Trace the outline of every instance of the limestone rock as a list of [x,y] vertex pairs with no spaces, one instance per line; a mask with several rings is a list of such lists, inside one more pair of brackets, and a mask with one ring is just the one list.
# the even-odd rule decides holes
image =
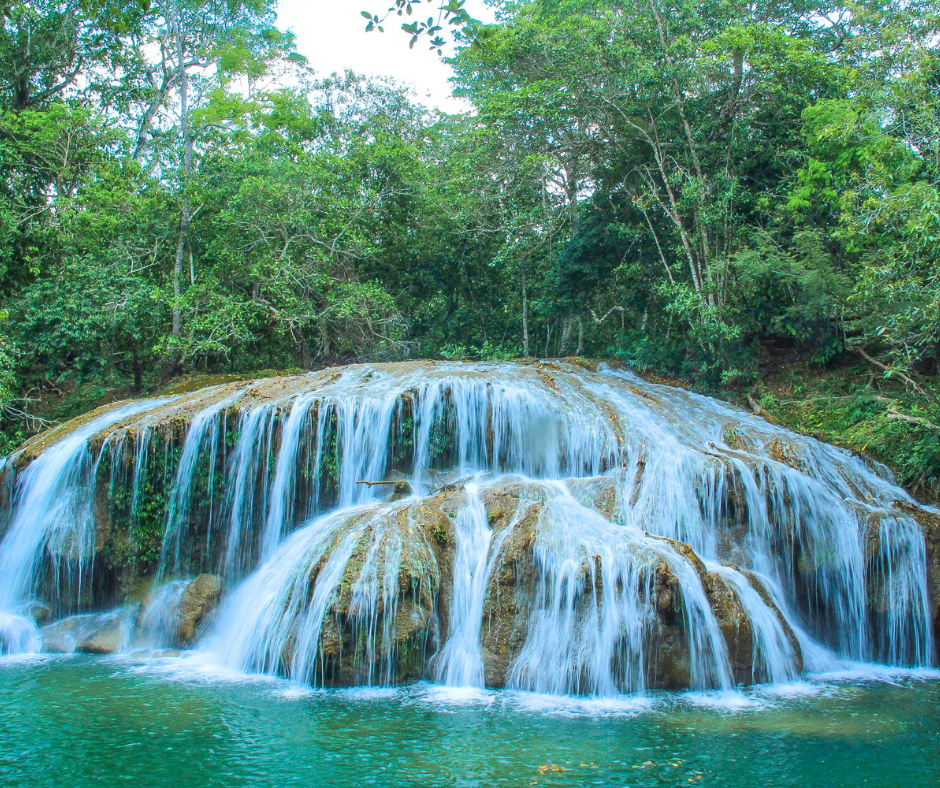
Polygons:
[[71,653],[75,651],[76,645],[76,628],[79,623],[79,617],[71,617],[46,625],[40,629],[40,633],[43,653]]
[[192,580],[183,591],[179,604],[176,636],[179,643],[184,646],[193,640],[198,626],[216,607],[222,590],[222,578],[217,575],[209,574],[201,574]]
[[118,617],[110,617],[102,623],[103,624],[77,643],[75,650],[82,653],[103,655],[118,653],[122,648],[125,641],[125,635],[123,623]]
[[895,501],[894,505],[901,511],[913,517],[921,527],[924,534],[927,565],[927,585],[935,643],[940,639],[940,513],[928,508],[902,501]]
[[111,613],[78,615],[69,617],[44,626],[40,630],[43,651],[49,653],[66,653],[111,654],[119,652],[125,645],[128,626],[128,611],[127,609]]
[[29,605],[29,613],[38,626],[48,623],[52,614],[50,607],[40,602],[35,602]]

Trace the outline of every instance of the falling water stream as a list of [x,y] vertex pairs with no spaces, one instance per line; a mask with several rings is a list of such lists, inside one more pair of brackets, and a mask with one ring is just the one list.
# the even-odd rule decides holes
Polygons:
[[623,370],[509,362],[360,365],[291,378],[222,386],[178,398],[120,405],[62,435],[20,471],[0,552],[0,648],[7,653],[38,651],[44,642],[28,607],[40,601],[57,615],[78,610],[101,546],[96,500],[119,494],[123,477],[114,467],[103,489],[98,463],[127,463],[128,524],[139,521],[143,484],[161,440],[172,465],[160,553],[150,582],[156,588],[138,619],[135,646],[173,646],[174,619],[188,578],[214,572],[225,585],[220,608],[203,620],[191,649],[233,670],[283,676],[298,685],[384,685],[426,678],[451,687],[501,686],[538,693],[607,697],[665,687],[728,691],[741,683],[791,684],[805,671],[836,670],[861,661],[927,667],[934,660],[924,536],[916,520],[894,502],[914,503],[882,467],[842,450],[796,435],[721,402],[643,380]]

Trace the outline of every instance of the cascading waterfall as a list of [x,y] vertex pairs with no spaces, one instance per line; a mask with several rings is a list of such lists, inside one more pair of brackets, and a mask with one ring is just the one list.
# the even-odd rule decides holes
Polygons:
[[753,663],[752,678],[756,681],[762,677],[773,684],[783,684],[795,681],[798,675],[794,645],[785,629],[780,617],[762,597],[743,573],[737,569],[708,561],[707,566],[709,570],[718,574],[730,584],[747,613],[753,632]]
[[[240,413],[238,438],[231,461],[228,477],[228,488],[230,495],[228,506],[228,526],[226,535],[224,556],[221,571],[224,576],[237,576],[243,573],[241,562],[246,532],[255,521],[257,477],[262,468],[266,477],[271,453],[271,433],[276,410],[267,406],[257,406]],[[260,509],[265,505],[262,499]]]
[[208,490],[213,490],[212,479],[215,472],[214,461],[218,451],[218,444],[222,427],[219,416],[232,404],[240,398],[241,391],[211,403],[208,407],[197,412],[193,418],[185,439],[166,516],[166,526],[157,578],[165,578],[168,572],[180,571],[180,553],[190,514],[193,483],[199,461],[207,457],[210,461]]
[[106,431],[118,422],[153,409],[168,401],[164,399],[130,403],[111,410],[81,426],[43,451],[25,470],[17,481],[12,507],[13,513],[0,546],[0,652],[14,653],[35,650],[39,640],[36,627],[25,611],[36,589],[43,557],[48,555],[52,562],[52,573],[57,581],[69,574],[79,586],[77,596],[79,600],[87,562],[93,557],[96,534],[93,507],[94,481],[97,464],[88,449],[89,438]]
[[[924,530],[908,509],[917,506],[882,467],[708,398],[642,380],[620,369],[587,369],[567,363],[424,363],[357,366],[205,390],[171,403],[140,403],[91,421],[39,454],[20,476],[6,537],[0,548],[0,608],[17,617],[0,632],[6,651],[36,649],[37,630],[24,607],[42,583],[42,555],[94,555],[96,475],[88,443],[116,426],[135,437],[107,456],[129,464],[123,475],[111,469],[110,496],[128,479],[131,521],[135,519],[155,442],[181,419],[188,427],[174,457],[157,579],[166,588],[167,604],[148,611],[173,618],[183,579],[216,572],[227,586],[220,610],[205,625],[197,646],[239,670],[276,673],[306,684],[387,684],[428,676],[451,686],[506,686],[546,693],[605,695],[663,687],[728,689],[741,682],[793,682],[802,672],[873,659],[896,665],[929,665],[934,657],[931,621],[935,591],[928,581]],[[169,633],[172,624],[146,621],[143,613],[139,627]],[[61,505],[84,514],[59,518]]]
[[297,467],[297,459],[300,448],[301,433],[309,414],[310,407],[315,400],[313,392],[297,397],[291,406],[289,415],[284,425],[277,459],[275,475],[270,496],[270,506],[268,510],[261,539],[261,559],[266,560],[273,554],[292,516]]
[[482,687],[484,683],[484,669],[481,652],[480,637],[488,565],[492,536],[478,488],[474,483],[465,487],[467,494],[467,505],[456,514],[455,527],[457,543],[453,574],[453,589],[449,615],[449,626],[452,632],[439,656],[436,672],[437,678],[446,685],[460,687]]

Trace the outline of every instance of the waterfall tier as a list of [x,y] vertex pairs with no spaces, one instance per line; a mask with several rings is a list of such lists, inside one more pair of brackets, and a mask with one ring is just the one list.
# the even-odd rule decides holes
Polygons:
[[[106,621],[120,621],[122,646],[193,646],[238,669],[279,674],[308,684],[390,684],[424,678],[456,686],[507,686],[540,692],[606,695],[656,687],[729,688],[738,683],[786,682],[854,660],[913,666],[933,664],[940,603],[940,513],[919,505],[895,484],[888,470],[860,456],[796,434],[719,401],[641,379],[625,370],[572,362],[412,363],[349,366],[298,376],[222,385],[175,397],[110,406],[31,441],[1,467],[8,505],[0,525],[0,651],[28,651],[61,639],[64,621],[38,629],[44,619],[121,608]],[[85,633],[94,618],[83,614],[77,630]]]

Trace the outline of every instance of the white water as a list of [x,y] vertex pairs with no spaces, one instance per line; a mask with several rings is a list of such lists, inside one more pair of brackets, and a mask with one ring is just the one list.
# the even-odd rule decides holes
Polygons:
[[138,637],[134,645],[147,648],[160,648],[175,646],[177,617],[183,592],[190,581],[188,578],[175,580],[153,589],[144,602],[136,623]]
[[471,483],[466,486],[467,504],[455,515],[457,545],[453,576],[452,600],[449,613],[449,626],[452,632],[439,655],[435,673],[438,680],[451,687],[484,687],[484,670],[480,642],[485,589],[492,533],[487,521],[486,513],[476,485]]
[[[194,477],[199,460],[207,452],[212,460],[217,454],[221,428],[219,415],[240,398],[242,391],[213,402],[207,407],[197,412],[192,420],[185,438],[173,488],[167,510],[165,531],[157,577],[162,580],[170,573],[180,571],[180,551],[189,522]],[[210,467],[209,490],[213,490],[212,479],[214,464]]]
[[796,681],[799,674],[797,668],[797,655],[779,617],[764,600],[745,575],[736,569],[711,562],[707,564],[709,570],[718,574],[732,587],[739,601],[746,611],[752,628],[753,646],[753,663],[752,678],[755,683],[762,681],[775,684],[787,684]]
[[88,450],[89,439],[127,418],[152,410],[170,400],[162,399],[130,403],[110,410],[77,429],[45,450],[25,470],[17,481],[13,501],[13,514],[0,547],[0,649],[12,653],[35,650],[38,642],[35,624],[24,615],[35,589],[41,561],[48,555],[56,578],[69,570],[68,563],[74,564],[72,572],[80,585],[85,573],[86,563],[93,558],[96,534],[93,510],[94,479],[97,465]]
[[[466,506],[453,514],[452,591],[443,641],[431,663],[437,680],[456,687],[483,687],[484,608],[494,592],[492,582],[527,505],[538,509],[530,546],[534,573],[525,638],[507,671],[508,685],[541,693],[575,693],[600,696],[643,691],[650,678],[658,614],[652,596],[657,569],[665,565],[678,586],[691,687],[727,690],[734,685],[725,642],[695,566],[660,536],[686,543],[731,587],[753,630],[753,679],[784,684],[796,680],[797,655],[778,612],[796,638],[807,670],[827,670],[876,658],[896,665],[925,666],[933,661],[923,537],[915,521],[892,507],[894,499],[911,500],[883,468],[806,437],[795,435],[715,400],[652,384],[621,371],[587,372],[571,365],[445,364],[360,367],[298,378],[293,391],[240,410],[238,440],[231,452],[224,449],[221,412],[240,403],[240,393],[216,400],[207,394],[186,435],[167,518],[163,576],[213,570],[244,581],[229,596],[206,648],[231,668],[285,674],[301,683],[329,682],[326,639],[335,638],[337,598],[348,594],[363,682],[386,683],[394,678],[396,615],[407,596],[397,583],[412,537],[404,504],[382,503],[389,488],[356,483],[384,480],[392,469],[405,475],[418,495],[429,495],[445,480],[467,479]],[[226,450],[226,502],[223,521],[207,566],[182,566],[179,555],[194,508],[195,485],[198,464]],[[492,532],[483,501],[506,485],[506,474],[522,474],[529,498],[509,524]],[[71,497],[90,499],[89,479],[74,477],[64,482]],[[775,607],[768,606],[746,576],[727,565],[735,564],[759,576]],[[871,527],[879,529],[881,552],[873,564],[865,552]],[[869,599],[872,565],[884,576],[876,604]],[[293,531],[299,512],[324,512]],[[597,505],[590,496],[611,488],[608,506]],[[303,486],[299,478],[301,453],[311,459]],[[389,463],[405,440],[408,460]],[[36,580],[32,563],[23,573],[30,585]]]
[[309,393],[298,397],[294,400],[282,432],[275,473],[270,499],[270,503],[261,539],[262,544],[261,559],[266,560],[272,555],[283,535],[292,517],[298,454],[300,447],[301,432],[308,417],[311,404],[315,401],[315,394]]

